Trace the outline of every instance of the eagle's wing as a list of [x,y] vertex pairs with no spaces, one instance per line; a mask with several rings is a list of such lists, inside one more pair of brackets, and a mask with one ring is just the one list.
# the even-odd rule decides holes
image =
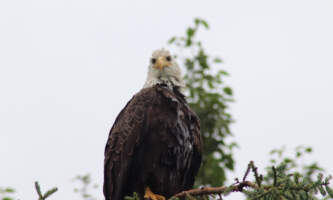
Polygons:
[[[165,98],[169,100],[169,102],[174,102],[174,109],[178,114],[181,109],[186,116],[184,121],[189,129],[192,140],[193,149],[192,153],[187,157],[183,159],[188,161],[187,166],[184,173],[184,180],[183,184],[185,189],[191,189],[194,183],[196,175],[197,175],[201,165],[202,157],[202,146],[200,130],[200,120],[198,116],[191,109],[187,103],[183,95],[176,89],[173,94],[168,90],[162,88],[158,88],[158,90]],[[182,104],[182,106],[177,106],[177,104]]]
[[189,118],[190,126],[190,130],[193,136],[193,154],[190,163],[189,168],[187,171],[185,178],[185,188],[190,189],[192,188],[195,180],[195,176],[197,175],[200,168],[201,163],[202,159],[202,146],[200,130],[200,121],[196,114],[189,108],[188,108],[190,119]]
[[105,149],[104,170],[104,183],[103,190],[106,200],[115,199],[121,199],[123,188],[129,168],[133,159],[133,154],[135,150],[139,145],[142,135],[145,131],[146,127],[146,109],[149,104],[149,93],[147,90],[143,90],[134,96],[127,104],[117,117],[111,130],[109,136]]

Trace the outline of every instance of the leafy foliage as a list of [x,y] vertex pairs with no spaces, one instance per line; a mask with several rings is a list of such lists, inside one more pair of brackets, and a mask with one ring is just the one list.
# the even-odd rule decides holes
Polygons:
[[181,53],[181,59],[186,69],[184,79],[186,83],[186,87],[188,94],[188,101],[191,108],[196,112],[200,119],[202,140],[203,140],[203,163],[196,179],[196,185],[210,185],[215,186],[222,185],[226,179],[226,170],[234,170],[234,159],[232,153],[232,149],[237,145],[234,143],[227,143],[225,139],[231,135],[230,124],[233,121],[231,115],[228,111],[228,106],[232,99],[233,92],[231,88],[224,83],[224,78],[229,74],[221,69],[216,73],[211,72],[212,67],[221,65],[222,61],[219,57],[212,57],[207,54],[201,42],[195,38],[200,27],[207,29],[209,28],[208,23],[204,20],[197,18],[194,21],[194,26],[187,28],[185,36],[179,37],[172,37],[168,43],[174,45]]
[[0,188],[0,199],[3,200],[12,200],[15,199],[11,196],[15,193],[15,189],[14,189],[10,187],[6,187],[4,188]]
[[78,193],[81,197],[84,200],[96,200],[98,199],[91,194],[95,192],[92,190],[96,190],[98,187],[98,185],[97,184],[93,184],[91,178],[90,174],[86,174],[84,175],[79,175],[74,178],[74,181],[79,183],[80,185],[79,187],[75,187],[74,190],[74,192]]

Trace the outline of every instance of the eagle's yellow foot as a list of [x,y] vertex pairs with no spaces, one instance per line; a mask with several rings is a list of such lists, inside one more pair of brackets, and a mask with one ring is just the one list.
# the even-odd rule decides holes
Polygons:
[[157,200],[165,200],[165,197],[161,195],[155,194],[154,194],[148,186],[147,188],[146,186],[145,191],[144,199]]

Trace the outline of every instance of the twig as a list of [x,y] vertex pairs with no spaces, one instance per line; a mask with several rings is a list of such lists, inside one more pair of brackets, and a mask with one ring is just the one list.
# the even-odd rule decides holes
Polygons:
[[253,161],[251,161],[248,165],[247,169],[243,177],[243,182],[247,180],[246,179],[248,175],[253,164]]
[[49,190],[43,195],[41,191],[39,183],[36,181],[35,184],[35,188],[37,192],[38,196],[38,200],[44,200],[54,193],[58,190],[57,188],[53,188]]
[[259,169],[255,166],[253,161],[250,161],[249,166],[251,167],[255,177],[257,185],[260,187],[261,187],[262,175],[259,175],[257,169]]

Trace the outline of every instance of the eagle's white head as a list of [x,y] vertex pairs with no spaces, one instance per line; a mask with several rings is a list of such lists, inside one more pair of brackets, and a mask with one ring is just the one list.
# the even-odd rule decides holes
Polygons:
[[152,54],[148,70],[148,75],[146,81],[144,85],[144,88],[151,87],[157,84],[165,84],[171,89],[174,87],[178,87],[181,92],[185,85],[182,76],[180,68],[176,62],[175,58],[170,54],[170,52],[164,49],[158,49],[160,50],[155,50]]

